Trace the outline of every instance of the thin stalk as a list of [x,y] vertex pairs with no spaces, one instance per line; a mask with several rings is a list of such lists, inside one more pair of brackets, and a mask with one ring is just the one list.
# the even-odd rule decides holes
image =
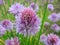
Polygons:
[[38,38],[37,45],[39,45],[40,35],[42,34],[44,27],[44,23],[46,20],[47,15],[46,14],[47,10],[47,6],[48,2],[47,1],[45,8],[42,20],[41,24],[41,28],[39,32],[38,33]]
[[13,4],[15,0],[12,0]]
[[4,1],[3,0],[4,4],[3,5],[5,13],[4,15],[7,19],[7,14],[6,5],[5,7],[6,2]]
[[6,31],[6,34],[10,40],[10,38],[9,31]]
[[6,1],[8,2],[8,6],[12,5],[11,4],[11,0]]
[[4,41],[0,39],[0,43],[3,43],[1,44],[5,45]]
[[34,0],[34,3],[38,2],[36,1],[38,0]]
[[14,33],[11,29],[11,36],[14,37]]
[[1,5],[0,10],[3,18],[5,18],[4,13]]

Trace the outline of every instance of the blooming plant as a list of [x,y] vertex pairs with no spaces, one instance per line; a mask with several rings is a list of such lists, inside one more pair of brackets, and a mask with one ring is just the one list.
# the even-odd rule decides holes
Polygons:
[[60,36],[59,38],[60,34],[59,36],[60,32],[60,13],[58,13],[54,12],[55,8],[53,4],[54,0],[47,0],[45,4],[43,5],[44,6],[40,5],[39,1],[35,0],[34,1],[30,0],[25,0],[27,1],[23,0],[18,1],[20,0],[0,0],[0,45],[60,45]]

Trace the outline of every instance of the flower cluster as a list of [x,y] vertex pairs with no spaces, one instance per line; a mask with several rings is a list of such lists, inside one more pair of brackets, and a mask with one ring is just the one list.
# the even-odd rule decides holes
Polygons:
[[32,9],[28,8],[25,8],[18,17],[17,19],[16,17],[16,23],[17,27],[16,31],[19,33],[21,33],[25,35],[33,35],[39,30],[40,24],[40,19],[35,13]]
[[3,20],[1,23],[2,26],[7,30],[12,30],[13,28],[13,23],[9,20]]
[[52,4],[48,4],[47,8],[52,11],[54,10],[54,6]]
[[57,33],[60,29],[60,28],[57,24],[53,24],[51,27],[51,29],[55,30]]
[[34,3],[31,3],[29,7],[31,8],[36,12],[39,10],[39,6],[33,2]]
[[13,23],[9,20],[3,20],[2,22],[1,20],[0,29],[0,36],[4,35],[6,31],[9,31],[13,29]]
[[53,23],[49,25],[51,26],[50,29],[51,29],[55,31],[55,32],[59,32],[60,31],[60,27],[58,23],[60,20],[60,13],[52,13],[52,14],[48,16],[48,19],[51,20],[49,21]]
[[28,35],[33,35],[37,32],[38,32],[41,22],[40,24],[40,18],[36,15],[35,11],[38,10],[38,6],[34,3],[32,3],[29,7],[25,7],[25,6],[18,4],[20,3],[16,3],[14,4],[9,8],[9,12],[13,13],[14,14],[19,16],[16,16],[16,32],[21,34]]
[[[40,40],[41,42],[44,42],[45,45],[56,45],[59,44],[60,45],[59,41],[60,42],[60,38],[57,35],[54,34],[48,34],[48,36],[45,35],[41,35]],[[42,40],[42,41],[41,41]]]
[[12,38],[5,41],[5,45],[20,45],[20,43],[17,37],[13,38]]
[[59,21],[58,15],[55,13],[51,13],[53,14],[49,15],[48,19],[52,22],[56,22]]
[[9,9],[9,12],[14,14],[15,15],[21,12],[25,7],[22,5],[18,3],[14,3]]

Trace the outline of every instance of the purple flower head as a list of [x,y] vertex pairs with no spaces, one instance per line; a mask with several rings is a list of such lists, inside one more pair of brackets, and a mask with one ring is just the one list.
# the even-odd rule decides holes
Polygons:
[[58,13],[58,17],[60,21],[60,13]]
[[49,22],[45,22],[44,26],[49,26],[51,24]]
[[5,34],[6,30],[3,26],[0,25],[0,37]]
[[16,37],[14,38],[13,38],[6,40],[5,45],[20,45],[19,41],[17,37]]
[[48,37],[44,34],[43,33],[40,37],[40,41],[43,42],[45,42],[47,38]]
[[55,1],[53,0],[47,0],[51,3],[53,3]]
[[5,29],[9,30],[13,29],[13,23],[9,20],[3,20],[1,24],[2,24],[2,25]]
[[27,8],[22,11],[20,17],[19,15],[17,19],[16,20],[17,25],[16,23],[17,26],[17,30],[16,31],[25,35],[33,35],[39,30],[40,24],[40,19],[39,18],[32,9],[28,8]]
[[56,35],[54,34],[50,34],[47,36],[46,45],[56,45],[59,39],[60,38]]
[[0,0],[0,5],[3,4],[3,0]]
[[49,15],[48,19],[52,22],[56,22],[59,21],[58,15],[55,13],[51,13],[53,14]]
[[30,4],[30,9],[31,7],[34,11],[38,11],[39,9],[38,5],[33,2],[33,3]]
[[60,38],[59,40],[56,45],[60,45]]
[[13,4],[9,9],[9,12],[14,14],[15,15],[21,12],[24,8],[24,6],[18,3]]
[[52,4],[48,4],[47,8],[52,11],[54,10],[54,6]]
[[57,32],[60,30],[60,27],[56,24],[54,24],[51,26],[51,30],[52,29]]

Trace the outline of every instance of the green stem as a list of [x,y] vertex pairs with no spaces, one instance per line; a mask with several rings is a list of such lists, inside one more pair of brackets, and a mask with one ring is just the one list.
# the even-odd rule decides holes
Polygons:
[[2,17],[5,18],[4,13],[1,5],[0,9]]
[[3,43],[1,44],[5,45],[4,41],[0,39],[0,43]]
[[42,34],[44,27],[44,23],[46,19],[47,15],[46,14],[47,10],[47,6],[48,2],[47,1],[45,8],[42,20],[41,24],[41,28],[39,32],[38,33],[38,38],[37,45],[39,45],[40,35]]

